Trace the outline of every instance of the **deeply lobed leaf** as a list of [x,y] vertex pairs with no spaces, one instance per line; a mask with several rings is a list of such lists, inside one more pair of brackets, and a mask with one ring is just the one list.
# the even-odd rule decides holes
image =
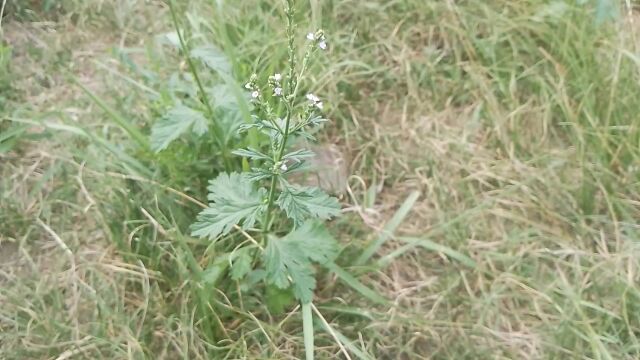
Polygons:
[[301,302],[306,303],[311,302],[316,284],[314,275],[315,271],[312,262],[325,264],[334,260],[338,252],[338,246],[336,241],[321,223],[314,221],[309,221],[282,238],[271,237],[264,253],[264,263],[267,275],[267,281],[281,288],[286,288],[292,285],[294,294]]
[[267,191],[263,187],[256,191],[253,187],[252,183],[245,174],[231,173],[232,174],[223,173],[210,182],[208,198],[210,202],[209,207],[205,209],[198,215],[197,220],[191,227],[191,236],[208,237],[213,240],[220,235],[224,235],[230,232],[234,225],[241,224],[244,229],[253,227],[258,219],[266,210],[266,205],[263,200]]
[[278,198],[277,203],[280,208],[284,210],[288,217],[292,219],[297,227],[309,218],[329,219],[340,214],[340,205],[337,199],[328,195],[319,188],[299,186],[290,184],[285,181],[281,181],[283,188],[282,192]]
[[155,152],[159,152],[167,148],[171,143],[190,129],[197,135],[202,135],[207,132],[208,128],[207,120],[201,113],[186,106],[180,104],[168,111],[166,115],[155,123],[152,128],[151,137],[151,147]]

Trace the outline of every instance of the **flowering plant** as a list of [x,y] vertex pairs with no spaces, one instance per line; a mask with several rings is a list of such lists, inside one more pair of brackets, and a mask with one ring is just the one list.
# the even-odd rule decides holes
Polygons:
[[[314,94],[300,95],[300,85],[312,55],[329,47],[323,30],[308,34],[305,54],[298,68],[293,0],[287,0],[285,12],[287,19],[288,58],[286,75],[275,73],[263,84],[257,74],[252,75],[244,87],[250,94],[254,107],[253,122],[240,127],[241,134],[253,128],[269,137],[268,149],[242,148],[231,152],[254,164],[244,172],[222,173],[209,183],[209,205],[198,216],[191,230],[193,236],[215,240],[236,229],[241,231],[249,240],[237,246],[230,258],[232,279],[239,280],[251,275],[252,281],[264,281],[268,284],[283,289],[291,288],[294,295],[301,303],[305,325],[305,346],[312,330],[310,305],[316,284],[314,264],[327,264],[333,262],[338,253],[338,244],[321,222],[340,214],[339,201],[319,188],[292,184],[288,179],[290,175],[303,170],[305,161],[315,155],[308,149],[290,149],[293,138],[315,139],[309,130],[325,122],[322,113],[324,103]],[[306,345],[308,358],[313,354]]]

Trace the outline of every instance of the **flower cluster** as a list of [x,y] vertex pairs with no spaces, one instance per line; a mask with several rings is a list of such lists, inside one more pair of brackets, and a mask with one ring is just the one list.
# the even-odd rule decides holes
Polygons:
[[323,109],[323,102],[315,95],[311,93],[310,93],[306,95],[307,100],[309,101],[309,105],[310,107],[314,107],[314,106],[321,110]]
[[259,100],[260,96],[260,92],[256,84],[257,80],[257,74],[252,74],[249,80],[250,81],[245,84],[245,88],[250,91],[251,91],[251,95],[252,99],[257,100]]
[[283,95],[283,89],[281,85],[282,77],[281,73],[277,73],[272,76],[269,77],[269,83],[273,88],[273,95],[277,97],[279,97]]
[[319,30],[315,32],[316,33],[311,32],[307,34],[307,39],[311,41],[315,44],[322,50],[326,50],[328,46],[327,43],[324,33],[322,29]]

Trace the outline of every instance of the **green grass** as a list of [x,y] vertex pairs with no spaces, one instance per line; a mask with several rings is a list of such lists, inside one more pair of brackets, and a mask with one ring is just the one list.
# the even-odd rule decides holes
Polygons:
[[[345,350],[352,358],[515,359],[633,359],[640,357],[639,185],[640,130],[636,114],[640,104],[637,25],[630,24],[623,7],[615,20],[596,22],[596,5],[532,0],[512,2],[470,0],[462,2],[407,0],[399,1],[300,1],[300,37],[315,27],[325,28],[331,49],[302,87],[323,97],[331,123],[318,135],[322,142],[336,144],[349,160],[349,190],[343,197],[344,216],[332,223],[332,231],[344,248],[335,272],[320,271],[315,304],[313,330],[317,359],[336,357]],[[206,183],[224,168],[215,139],[182,139],[158,156],[139,144],[148,138],[153,121],[171,105],[170,85],[189,68],[170,46],[157,44],[172,27],[167,7],[159,2],[68,2],[55,18],[58,33],[43,31],[29,19],[3,21],[14,74],[0,77],[0,98],[4,104],[0,131],[0,195],[0,359],[91,358],[117,359],[300,358],[304,355],[303,314],[287,292],[226,280],[227,263],[218,256],[246,238],[239,232],[216,244],[188,237],[188,229],[204,200]],[[223,49],[232,62],[236,82],[241,85],[254,71],[266,75],[276,72],[287,58],[280,2],[250,1],[237,3],[192,2],[181,22],[194,43],[210,42]],[[199,67],[206,85],[225,81]],[[367,248],[377,250],[370,262],[355,263]],[[98,104],[74,83],[71,74],[104,104]],[[243,141],[229,133],[229,149]],[[29,15],[39,19],[48,14],[38,9]]]

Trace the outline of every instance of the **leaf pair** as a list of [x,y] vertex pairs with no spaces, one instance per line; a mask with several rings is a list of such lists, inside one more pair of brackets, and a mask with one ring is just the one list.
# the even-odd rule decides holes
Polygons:
[[[192,236],[207,237],[214,239],[221,235],[225,235],[230,232],[234,225],[241,225],[245,229],[252,228],[267,209],[265,201],[267,191],[263,188],[254,191],[251,174],[223,173],[210,182],[208,198],[210,202],[209,207],[205,209],[198,215],[196,223],[191,226]],[[318,188],[306,187],[289,184],[284,180],[280,180],[283,190],[275,203],[293,220],[295,226],[299,227],[306,221],[310,219],[329,219],[340,214],[340,206],[337,199],[330,196]],[[257,152],[250,150],[242,150],[246,153],[258,154]]]

